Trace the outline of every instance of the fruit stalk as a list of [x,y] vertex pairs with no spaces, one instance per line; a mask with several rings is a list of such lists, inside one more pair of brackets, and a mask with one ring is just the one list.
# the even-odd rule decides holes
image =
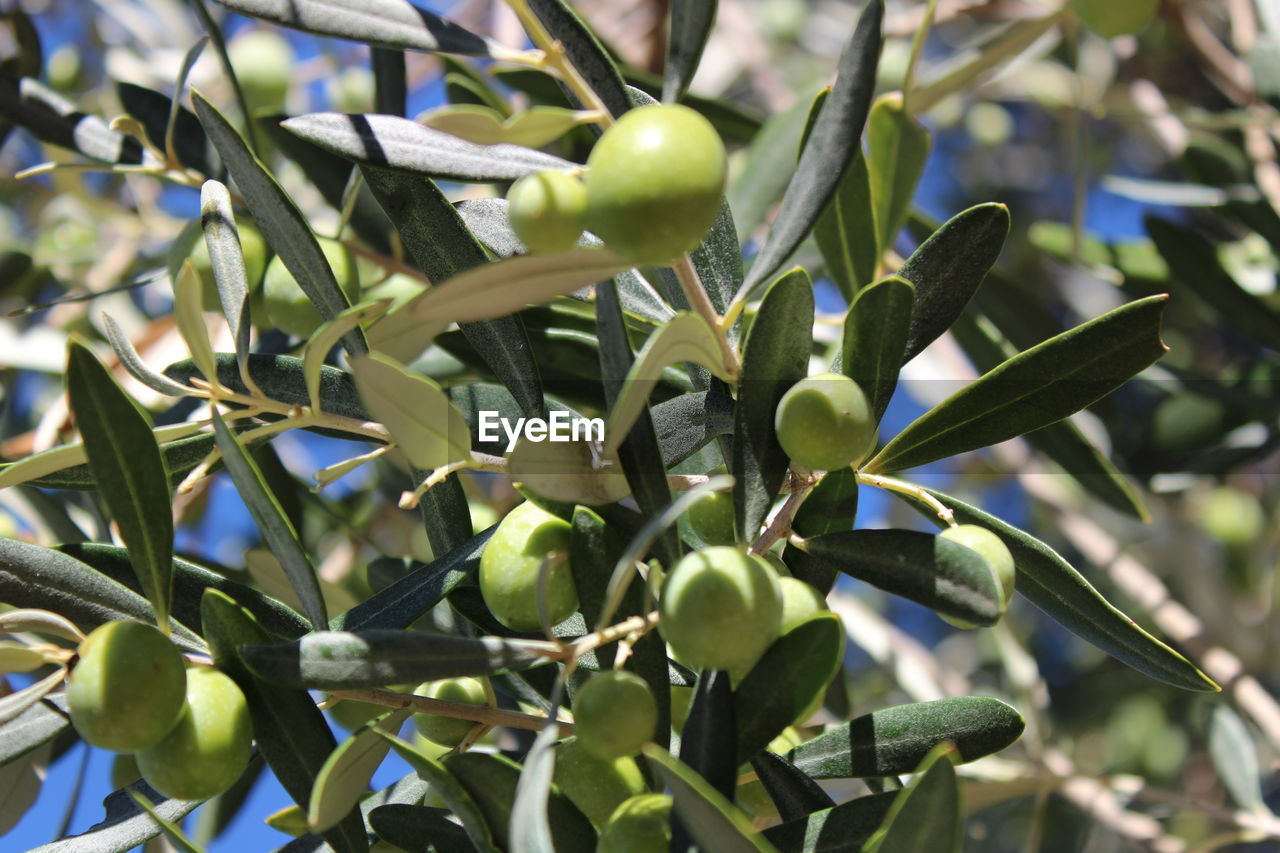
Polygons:
[[689,254],[685,253],[679,260],[674,269],[685,297],[694,311],[704,319],[713,331],[722,351],[726,367],[735,378],[740,373],[740,361],[736,352],[729,343],[726,333],[727,325],[712,305]]

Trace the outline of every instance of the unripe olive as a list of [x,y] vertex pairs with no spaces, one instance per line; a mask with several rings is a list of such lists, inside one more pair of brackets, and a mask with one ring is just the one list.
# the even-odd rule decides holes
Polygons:
[[938,534],[941,538],[958,543],[978,553],[986,562],[997,578],[1001,592],[1001,610],[1007,605],[1014,592],[1016,573],[1013,557],[1007,546],[999,536],[987,528],[971,523],[948,527]]
[[724,545],[731,545],[735,543],[733,498],[731,492],[712,492],[702,496],[690,507],[684,518],[685,528],[707,546]]
[[72,723],[82,738],[92,745],[120,752],[132,752],[148,748],[162,740],[177,723],[183,710],[187,676],[182,656],[172,642],[151,625],[130,621],[112,621],[95,628],[79,646],[79,660],[67,681],[67,702]]
[[[413,693],[429,698],[483,707],[487,701],[485,688],[480,680],[468,676],[425,683],[419,686]],[[452,747],[461,743],[476,725],[474,721],[422,713],[418,713],[413,718],[418,731],[429,740],[440,745]]]
[[[274,326],[296,337],[308,337],[324,322],[319,312],[280,258],[276,255],[267,266],[263,287],[263,299],[268,319]],[[353,305],[360,297],[360,285],[357,267],[350,253],[342,243],[328,238],[318,238],[318,242],[340,288]]]
[[661,794],[642,794],[631,798],[620,804],[610,817],[600,836],[596,853],[667,853],[671,840],[670,815],[673,801],[670,796]]
[[604,241],[607,248],[634,264],[667,264],[698,245],[718,216],[726,174],[726,155],[722,141],[710,123],[696,111],[681,105],[648,105],[628,111],[602,135],[589,156],[587,179],[587,226]]
[[578,693],[573,702],[576,735],[584,749],[601,759],[611,759],[634,755],[653,737],[657,720],[656,703],[647,683],[632,672],[611,670],[594,675]]
[[782,611],[780,635],[785,635],[817,613],[827,609],[826,601],[822,594],[811,585],[793,577],[783,576],[778,580],[782,596]]
[[1122,35],[1137,34],[1147,27],[1155,17],[1159,4],[1159,0],[1126,0],[1119,2],[1112,0],[1071,0],[1070,6],[1088,28],[1105,38],[1114,38]]
[[113,789],[120,789],[141,778],[141,772],[138,767],[135,756],[130,753],[117,753],[114,757],[110,778]]
[[750,668],[779,635],[782,612],[782,595],[777,574],[764,560],[732,547],[719,546],[688,554],[678,562],[667,577],[662,588],[660,608],[660,630],[678,658],[687,666],[743,672]]
[[549,170],[527,175],[517,180],[507,193],[509,222],[515,234],[532,254],[557,254],[574,248],[585,226],[587,197],[585,187],[579,179],[565,172]]
[[645,781],[634,759],[626,757],[610,760],[599,758],[583,747],[579,738],[572,738],[557,747],[553,780],[561,790],[598,829],[606,823],[612,813],[623,801],[645,791]]
[[242,692],[232,679],[218,670],[202,667],[190,670],[187,675],[186,706],[177,724],[165,738],[153,747],[138,753],[137,760],[144,779],[156,790],[172,798],[190,800],[208,799],[230,788],[246,769],[251,753],[252,731],[247,702]]
[[672,728],[676,733],[681,733],[691,710],[695,692],[695,686],[685,686],[674,685],[670,686]]
[[776,411],[775,426],[778,441],[791,460],[806,468],[823,471],[837,470],[862,461],[874,448],[876,437],[876,421],[870,405],[863,391],[854,380],[839,374],[826,373],[807,378],[796,383],[783,396]]
[[479,574],[480,587],[486,605],[497,620],[507,627],[517,631],[535,631],[540,629],[537,600],[538,576],[543,560],[556,551],[566,556],[551,566],[546,587],[546,602],[551,624],[557,624],[573,613],[579,604],[568,556],[572,529],[569,523],[531,502],[525,502],[511,510],[498,526],[481,555]]
[[329,712],[333,720],[344,728],[354,731],[378,716],[387,712],[388,708],[383,705],[353,700],[342,700],[329,708]]
[[236,73],[236,77],[251,112],[255,114],[280,111],[283,107],[294,72],[295,56],[293,48],[283,36],[271,29],[255,29],[235,37],[228,46],[228,54]]
[[1199,507],[1199,518],[1201,526],[1210,537],[1231,548],[1245,548],[1256,542],[1263,534],[1266,523],[1266,516],[1256,497],[1244,491],[1228,486],[1221,486],[1208,493]]

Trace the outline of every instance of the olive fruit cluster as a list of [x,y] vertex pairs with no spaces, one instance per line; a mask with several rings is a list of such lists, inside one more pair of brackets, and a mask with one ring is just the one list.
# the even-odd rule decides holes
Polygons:
[[652,104],[630,110],[605,131],[590,153],[584,183],[563,172],[547,171],[517,180],[508,194],[508,217],[514,232],[533,253],[557,253],[573,247],[586,224],[605,244],[608,249],[632,264],[669,264],[698,245],[719,214],[727,169],[725,147],[712,125],[703,116],[686,106]]
[[578,597],[568,556],[572,528],[568,522],[529,501],[512,509],[498,525],[480,557],[479,584],[485,604],[496,619],[505,626],[516,631],[538,631],[541,626],[538,607],[538,580],[543,561],[552,558],[544,594],[550,623],[557,624],[572,614],[578,607]]
[[775,429],[779,443],[790,459],[806,468],[822,471],[837,470],[862,461],[874,448],[877,434],[875,414],[861,387],[849,377],[830,372],[803,379],[791,387],[780,400],[775,415]]
[[[1014,589],[1016,571],[1013,557],[1007,546],[1000,537],[988,529],[978,525],[964,524],[949,527],[940,532],[938,536],[966,547],[978,553],[991,571],[997,582],[1000,595],[1000,611],[1003,612],[1011,599]],[[962,628],[972,628],[976,625],[952,617],[942,616],[946,622]]]
[[244,771],[250,756],[252,733],[245,696],[227,675],[204,666],[187,669],[177,648],[155,628],[139,622],[115,621],[102,624],[87,636],[78,649],[78,661],[67,682],[68,711],[76,731],[89,744],[123,753],[135,753],[137,768],[150,785],[167,796],[186,800],[207,799],[229,788]]

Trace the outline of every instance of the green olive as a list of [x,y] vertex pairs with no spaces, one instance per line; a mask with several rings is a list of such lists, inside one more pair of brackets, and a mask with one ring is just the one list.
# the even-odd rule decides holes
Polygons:
[[546,604],[551,625],[558,624],[577,610],[578,598],[568,557],[572,529],[569,523],[531,502],[525,502],[511,510],[498,526],[481,555],[479,571],[479,582],[484,601],[495,618],[505,626],[517,631],[536,631],[541,628],[537,600],[539,570],[545,558],[557,552],[566,555],[549,569],[546,590]]
[[345,729],[354,731],[375,718],[388,711],[386,706],[377,704],[352,700],[341,700],[328,709],[333,720]]
[[[480,680],[468,676],[425,683],[419,686],[413,693],[429,698],[483,707],[488,701],[484,685]],[[476,724],[470,720],[420,713],[414,715],[414,722],[419,732],[429,740],[440,745],[452,747],[461,743]]]
[[670,815],[673,801],[670,796],[661,794],[642,794],[630,798],[619,805],[610,817],[600,836],[596,853],[667,853],[671,840]]
[[695,686],[686,686],[672,685],[670,688],[672,729],[678,733],[682,732],[692,706],[695,693]]
[[[189,221],[171,247],[168,263],[168,269],[171,279],[176,281],[184,261],[189,259],[200,277],[202,288],[202,304],[205,311],[218,312],[222,309],[206,240],[199,220]],[[246,281],[253,301],[257,301],[262,280],[267,266],[270,249],[264,237],[252,221],[237,219],[236,223],[245,267]]]
[[67,699],[71,721],[82,738],[92,745],[121,752],[132,752],[146,749],[161,741],[177,723],[183,710],[187,677],[182,656],[170,640],[149,624],[130,621],[112,621],[104,624],[92,631],[79,646],[79,660],[67,681]]
[[645,790],[645,781],[634,759],[625,757],[610,760],[599,758],[583,747],[579,738],[571,738],[556,748],[556,758],[553,780],[561,790],[598,829],[604,825],[619,804]]
[[507,194],[509,223],[517,237],[533,254],[555,254],[565,252],[575,247],[584,228],[586,217],[586,189],[581,181],[568,173],[557,171],[543,171],[522,177],[513,184]]
[[780,635],[785,635],[817,613],[827,609],[826,601],[823,595],[811,585],[793,577],[779,577],[779,583],[782,596],[782,613]]
[[[978,525],[967,524],[948,527],[939,533],[939,537],[958,543],[978,553],[990,569],[997,581],[1001,596],[1000,607],[1001,612],[1007,607],[1014,591],[1016,572],[1013,557],[1004,542],[993,532]],[[952,625],[964,629],[971,629],[979,626],[966,620],[940,614],[942,619]]]
[[252,113],[258,114],[282,111],[295,70],[295,53],[289,42],[276,31],[268,29],[254,29],[234,38],[228,46],[228,54],[236,73],[236,78]]
[[582,688],[574,699],[573,706],[576,734],[584,749],[602,759],[611,759],[634,755],[653,738],[657,719],[656,703],[647,683],[632,672],[613,670],[596,674]]
[[1072,9],[1085,25],[1099,35],[1109,39],[1124,35],[1137,34],[1146,28],[1154,18],[1158,9],[1160,0],[1124,0],[1118,3],[1114,0],[1071,0],[1070,5]]
[[725,545],[733,545],[735,541],[733,500],[731,492],[712,492],[702,496],[690,507],[683,519],[686,529],[706,546]]
[[114,758],[111,770],[111,786],[117,790],[141,778],[141,772],[138,767],[135,756],[131,753],[117,753]]
[[201,667],[190,670],[187,675],[186,706],[175,728],[159,744],[138,753],[137,760],[144,779],[159,792],[176,799],[201,800],[216,796],[231,787],[246,769],[251,753],[252,730],[247,703],[243,693],[231,678],[215,669]]
[[677,563],[665,580],[661,594],[659,629],[678,658],[690,667],[727,670],[741,673],[749,669],[779,635],[782,613],[782,597],[777,573],[764,560],[732,547],[719,546],[688,554]]
[[876,437],[876,421],[870,405],[859,385],[847,376],[828,373],[807,378],[793,385],[782,397],[775,414],[775,427],[779,443],[790,459],[809,469],[823,471],[837,470],[862,461],[874,448]]
[[[267,317],[274,326],[295,337],[308,338],[323,322],[322,316],[278,255],[267,266],[263,287],[263,298]],[[352,305],[360,299],[360,282],[356,264],[347,248],[340,242],[326,238],[318,238],[319,244],[343,293]]]
[[602,135],[589,156],[587,179],[587,227],[603,240],[607,248],[633,264],[666,264],[696,247],[714,223],[719,212],[726,175],[726,156],[723,143],[710,123],[696,111],[681,105],[648,105],[628,111]]

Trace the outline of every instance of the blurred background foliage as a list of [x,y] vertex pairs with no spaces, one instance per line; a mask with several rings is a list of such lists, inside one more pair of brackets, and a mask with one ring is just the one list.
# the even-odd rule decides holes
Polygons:
[[[1280,94],[1280,7],[1271,0],[1077,0],[1064,11],[1055,0],[940,0],[911,97],[933,143],[898,255],[910,253],[912,232],[985,200],[1009,204],[1014,228],[1003,258],[978,295],[975,319],[1020,350],[1130,299],[1169,290],[1164,336],[1171,351],[1158,365],[1074,422],[1132,481],[1151,519],[1145,524],[1103,505],[1020,440],[927,469],[916,480],[980,498],[987,510],[1035,532],[1070,557],[1109,598],[1179,647],[1225,687],[1222,697],[1183,693],[1138,676],[1019,602],[995,631],[956,631],[922,608],[845,580],[831,597],[851,633],[845,676],[827,699],[834,712],[970,691],[1009,697],[1029,718],[1028,732],[1015,748],[963,770],[988,784],[970,791],[970,850],[1270,850],[1276,847],[1280,726],[1276,568],[1280,545],[1276,490],[1280,359],[1280,172],[1276,148]],[[67,439],[68,423],[60,398],[67,335],[101,338],[101,311],[120,320],[148,362],[162,366],[185,356],[168,311],[168,248],[198,211],[198,189],[150,177],[63,167],[18,180],[21,169],[80,158],[7,124],[0,154],[0,310],[11,317],[0,324],[0,455],[12,460]],[[720,0],[719,19],[692,93],[712,100],[737,174],[770,163],[784,187],[811,98],[828,80],[860,5],[846,0]],[[0,29],[0,77],[36,76],[82,111],[108,120],[143,109],[136,87],[168,95],[187,51],[205,31],[196,0],[9,0]],[[271,130],[272,116],[321,110],[372,111],[368,48],[259,25],[210,5],[250,102],[264,156],[322,236],[339,228],[340,212],[308,178],[308,170]],[[421,526],[369,468],[314,494],[310,472],[340,458],[326,439],[294,432],[263,452],[262,462],[312,550],[338,610],[379,585],[376,556],[430,556]],[[216,476],[180,499],[179,553],[212,562],[287,599],[289,592],[229,483]],[[63,820],[74,830],[92,824],[108,786],[106,757],[55,748],[41,800],[0,842],[5,849],[25,849],[48,839]],[[660,84],[666,0],[578,0],[574,5],[632,70],[633,84]],[[0,491],[0,526],[6,535],[64,541],[68,530],[100,531],[102,517],[87,493],[50,493],[24,488]],[[950,336],[912,363],[887,418],[894,431],[976,372]],[[486,95],[467,65],[410,53],[409,114]],[[288,840],[259,821],[288,800],[265,776],[246,811],[208,849],[268,849]],[[925,3],[890,0],[880,87],[901,88]],[[430,7],[510,45],[521,37],[513,18],[497,0],[436,1]],[[189,76],[192,85],[229,110],[235,101],[214,51],[205,50]],[[730,183],[740,232],[754,234],[776,197]],[[479,528],[515,498],[494,480],[469,481]],[[921,524],[864,489],[859,526]],[[519,76],[481,67],[481,78],[516,104],[529,99]],[[186,416],[138,384],[126,386],[165,424]],[[825,278],[818,299],[834,337],[845,302]],[[378,267],[360,265],[366,294],[386,275]],[[805,245],[800,262],[821,268],[816,247]],[[11,808],[27,780],[6,780]],[[260,347],[282,351],[288,342],[267,335]]]

